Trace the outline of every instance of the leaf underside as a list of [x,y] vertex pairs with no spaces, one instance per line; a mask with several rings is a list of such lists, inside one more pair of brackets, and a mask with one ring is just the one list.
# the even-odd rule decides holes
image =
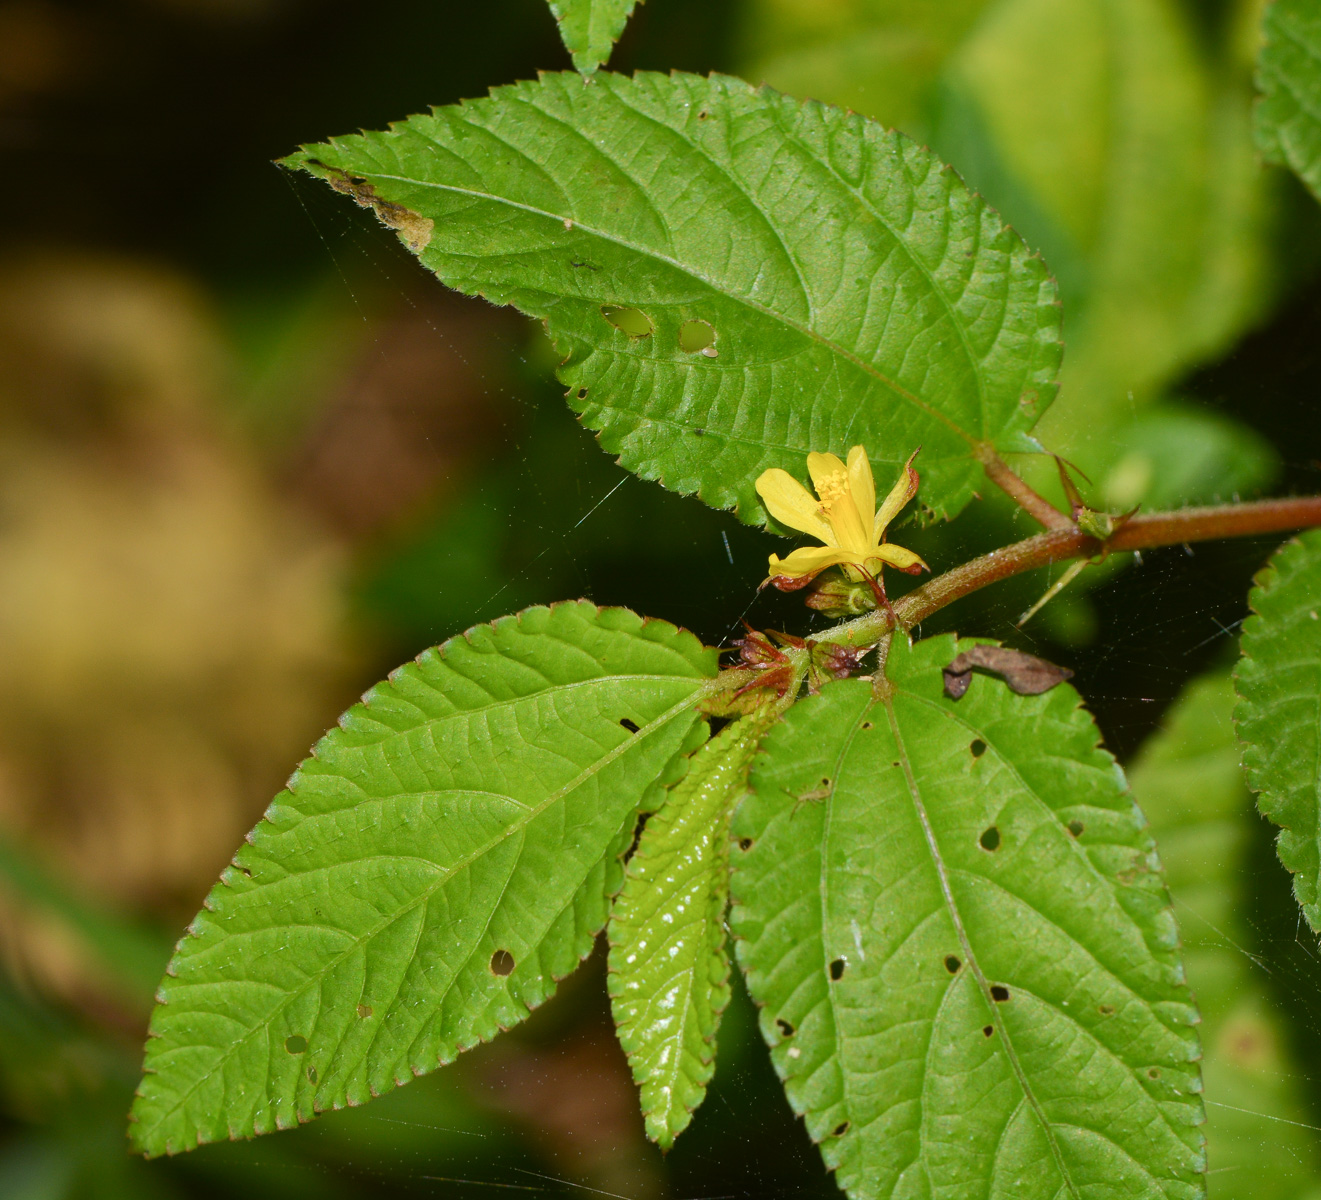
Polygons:
[[1209,1192],[1213,1200],[1298,1200],[1320,1194],[1319,1140],[1309,1117],[1299,1076],[1290,1070],[1283,1027],[1272,994],[1269,971],[1244,947],[1254,944],[1245,885],[1255,873],[1252,861],[1258,821],[1243,776],[1232,717],[1236,697],[1229,677],[1218,673],[1191,683],[1164,719],[1161,728],[1144,746],[1129,773],[1133,792],[1157,840],[1181,927],[1184,963],[1203,1020],[1199,1032],[1206,1052],[1202,1063],[1208,1106],[1206,1126]]
[[1234,712],[1248,780],[1258,796],[1259,811],[1281,828],[1276,847],[1281,862],[1294,876],[1294,893],[1312,929],[1321,932],[1321,898],[1318,894],[1318,872],[1321,862],[1321,680],[1321,531],[1313,530],[1284,546],[1257,577],[1248,601],[1254,614],[1244,622],[1241,642],[1242,656],[1234,676],[1240,702]]
[[642,797],[675,758],[696,722],[693,696],[715,669],[714,653],[668,623],[581,602],[538,608],[480,627],[425,653],[369,692],[314,748],[226,870],[181,943],[159,991],[130,1135],[149,1156],[291,1126],[325,1109],[362,1103],[521,1021],[590,950],[623,874],[620,858]]
[[1269,160],[1289,167],[1302,178],[1314,194],[1321,200],[1321,7],[1312,0],[1274,0],[1266,9],[1263,24],[1264,42],[1257,63],[1257,84],[1263,95],[1255,111],[1255,133],[1259,148]]
[[590,75],[607,61],[638,0],[550,0],[550,8],[557,22],[564,45],[570,52],[576,70]]
[[413,117],[384,132],[351,136],[303,149],[286,160],[372,206],[446,284],[542,318],[566,357],[559,374],[577,411],[627,469],[761,524],[768,520],[752,485],[762,470],[779,466],[804,479],[806,453],[864,446],[886,486],[915,447],[922,445],[923,503],[937,515],[953,515],[969,500],[981,472],[971,448],[985,441],[1006,452],[1034,449],[1027,432],[1053,398],[1060,355],[1060,314],[1045,266],[978,196],[926,149],[857,115],[720,76],[599,74],[589,82],[564,72],[496,90],[488,97]]
[[957,703],[942,696],[941,670],[967,642],[941,637],[889,652],[890,698],[878,701],[866,680],[836,682],[794,708],[767,738],[733,830],[746,850],[734,850],[731,925],[776,1068],[840,1184],[853,1197],[1199,1197],[1204,1195],[1196,1017],[1177,953],[1177,933],[1154,848],[1111,757],[1097,746],[1097,731],[1067,684],[1037,697],[1017,697],[997,681],[979,678]]
[[745,790],[748,767],[766,723],[755,714],[729,726],[694,754],[689,770],[646,824],[610,918],[609,990],[620,1039],[641,1092],[641,1103],[648,1136],[666,1149],[689,1123],[714,1072],[715,1036],[730,995],[724,918],[728,895],[728,826],[732,809]]

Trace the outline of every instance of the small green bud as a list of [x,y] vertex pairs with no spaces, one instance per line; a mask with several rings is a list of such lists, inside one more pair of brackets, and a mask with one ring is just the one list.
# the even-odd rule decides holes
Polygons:
[[836,575],[821,578],[804,602],[810,607],[829,617],[837,619],[860,615],[876,608],[875,596],[867,582],[854,582]]

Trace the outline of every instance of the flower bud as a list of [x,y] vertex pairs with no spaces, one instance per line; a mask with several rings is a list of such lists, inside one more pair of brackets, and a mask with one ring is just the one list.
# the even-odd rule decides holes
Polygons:
[[833,575],[818,583],[804,601],[807,605],[829,617],[837,619],[860,615],[876,608],[876,599],[871,589],[866,582],[854,582],[839,576]]

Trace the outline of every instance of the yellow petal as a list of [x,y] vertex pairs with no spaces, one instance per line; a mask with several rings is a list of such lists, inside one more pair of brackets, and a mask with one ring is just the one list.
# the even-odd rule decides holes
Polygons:
[[798,480],[780,468],[771,468],[761,474],[756,482],[755,487],[767,510],[776,521],[785,526],[808,534],[831,545],[835,542],[830,526],[820,513],[819,503]]
[[807,457],[807,467],[814,487],[819,495],[823,496],[823,486],[836,480],[840,482],[847,478],[846,466],[834,453],[810,452]]
[[930,570],[920,556],[910,550],[894,544],[886,543],[877,547],[873,558],[878,558],[884,563],[902,571],[912,571],[914,567]]
[[873,530],[873,538],[878,542],[885,530],[902,509],[917,493],[919,486],[919,476],[911,464],[919,451],[915,450],[906,463],[899,479],[889,493],[876,515]]
[[850,490],[853,499],[864,526],[870,528],[873,523],[875,511],[875,487],[871,468],[864,446],[858,445],[851,448],[848,455],[847,468]]
[[833,547],[803,547],[793,551],[785,560],[771,554],[769,561],[770,573],[773,576],[785,575],[798,576],[813,575],[833,565],[851,560],[852,556],[845,552]]

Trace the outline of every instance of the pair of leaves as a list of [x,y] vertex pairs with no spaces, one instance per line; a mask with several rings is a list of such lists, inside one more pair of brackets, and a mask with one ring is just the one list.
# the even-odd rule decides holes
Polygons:
[[[723,949],[724,866],[732,853],[738,951],[790,1096],[852,1196],[880,1196],[905,1178],[938,1191],[1003,1186],[1018,1196],[1081,1194],[1102,1183],[1175,1197],[1199,1195],[1197,1043],[1154,849],[1092,724],[1067,686],[1027,699],[980,678],[957,703],[941,695],[942,666],[974,645],[946,637],[889,652],[889,683],[832,682],[771,732],[729,846],[724,829],[764,726],[747,717],[698,750],[643,834],[612,923],[612,993],[655,1138],[667,1143],[686,1122],[711,1073],[711,1044],[728,985]],[[160,991],[133,1137],[150,1154],[284,1126],[397,1085],[521,1019],[589,949],[621,880],[620,859],[637,812],[660,801],[653,786],[677,780],[676,756],[705,737],[693,702],[715,665],[711,653],[671,626],[583,603],[528,610],[430,651],[374,690],[321,742],[248,841],[184,939]]]
[[524,1018],[590,950],[622,881],[621,860],[640,803],[697,732],[695,696],[715,670],[715,654],[672,625],[580,602],[527,610],[428,651],[369,692],[313,750],[227,869],[178,948],[159,991],[132,1130],[133,1142],[149,1155],[184,1150],[202,1142],[284,1128],[326,1109],[356,1104],[433,1068]]
[[1280,861],[1294,876],[1294,892],[1312,929],[1321,931],[1321,781],[1317,770],[1321,759],[1321,530],[1312,530],[1285,546],[1258,575],[1249,601],[1254,614],[1243,623],[1242,658],[1234,675],[1240,702],[1235,713],[1249,783],[1259,794],[1259,810],[1281,828],[1277,846]]
[[752,485],[763,470],[779,466],[802,478],[807,452],[866,446],[880,479],[891,480],[915,447],[922,445],[923,503],[937,515],[953,515],[969,500],[981,474],[974,452],[983,442],[1007,452],[1034,448],[1027,433],[1053,397],[1060,352],[1059,310],[1046,268],[992,210],[930,152],[855,115],[725,78],[676,75],[549,75],[371,133],[306,148],[287,159],[374,209],[446,284],[540,317],[566,358],[559,372],[584,420],[629,470],[760,523],[767,519]]
[[846,1191],[853,1197],[1005,1195],[1022,1199],[1101,1194],[1190,1198],[1203,1195],[1196,1015],[1179,960],[1177,934],[1152,841],[1111,757],[1097,747],[1097,731],[1068,685],[1033,697],[1015,696],[996,681],[979,678],[958,702],[942,695],[942,668],[971,643],[943,637],[890,649],[885,682],[842,681],[795,705],[768,737],[752,774],[752,794],[736,815],[731,918],[739,956],[788,1095]]

